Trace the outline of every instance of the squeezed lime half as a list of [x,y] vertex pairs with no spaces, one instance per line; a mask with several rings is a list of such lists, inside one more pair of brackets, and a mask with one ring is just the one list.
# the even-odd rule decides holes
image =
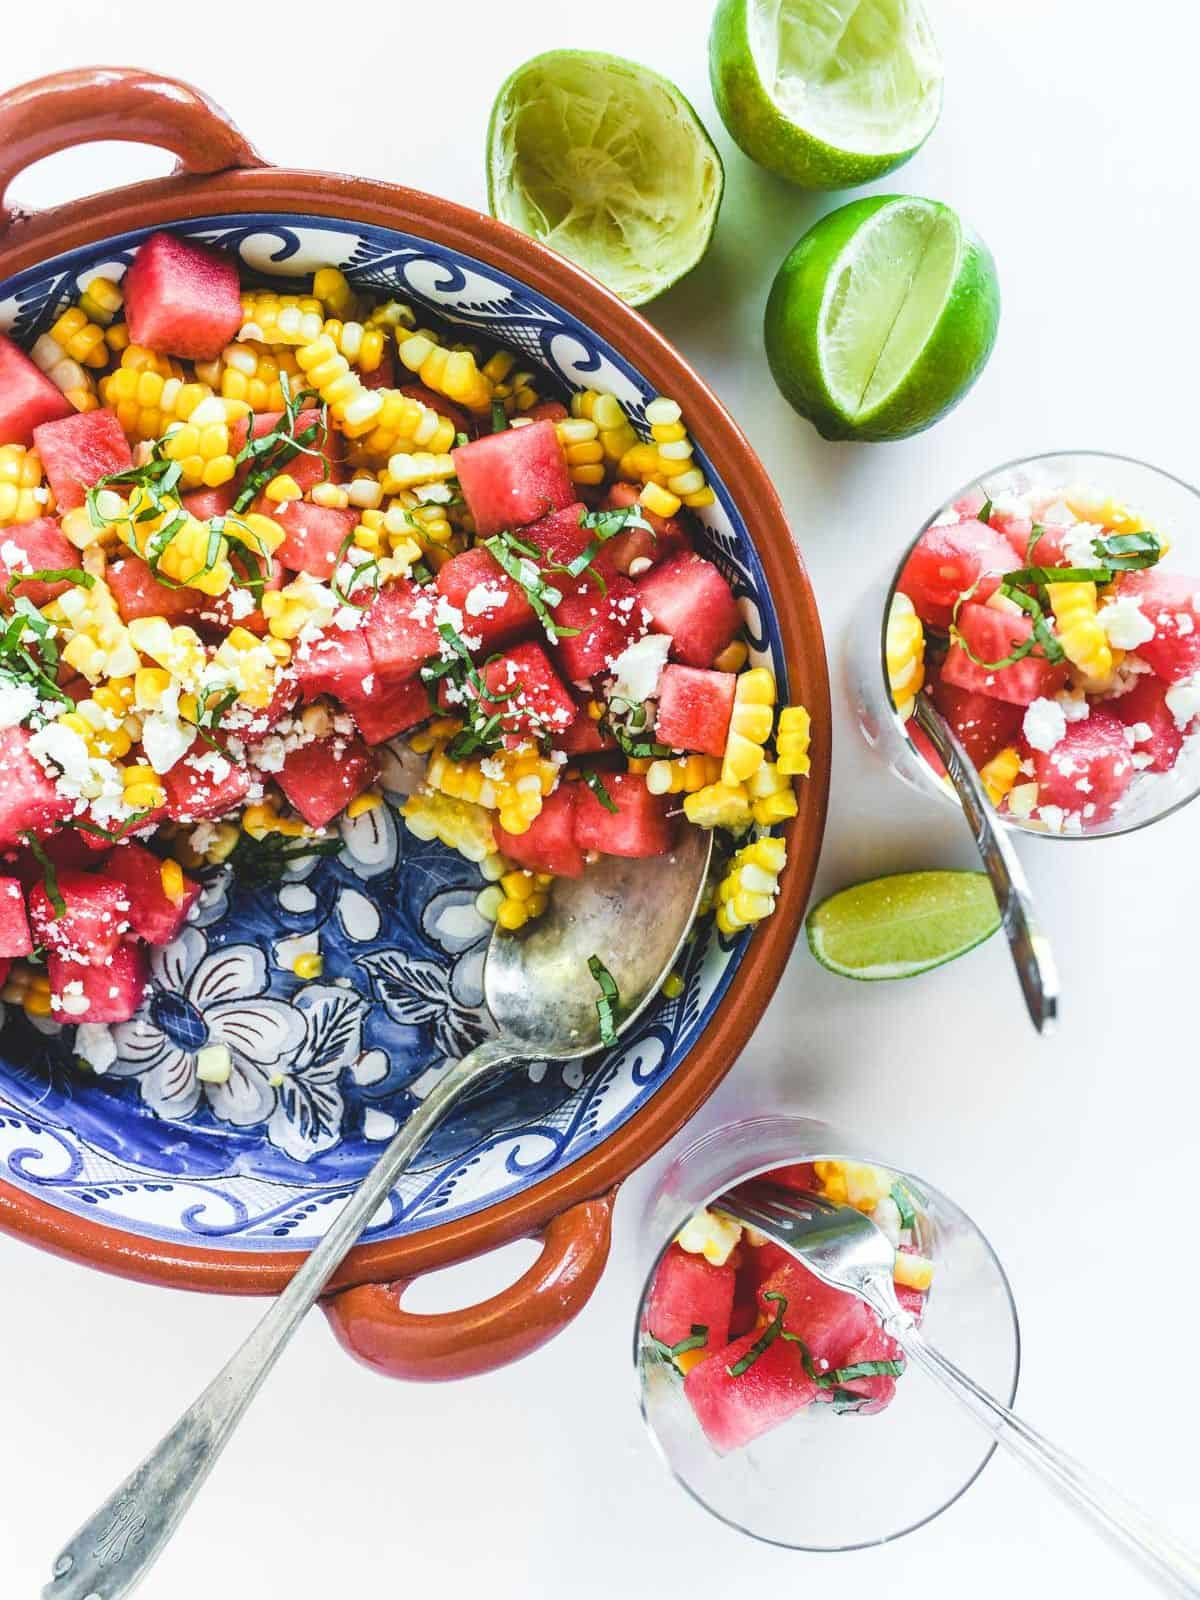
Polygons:
[[774,280],[766,310],[764,336],[772,374],[790,404],[830,439],[891,440],[926,429],[957,404],[983,369],[995,343],[1001,298],[994,261],[985,244],[944,204],[913,196],[876,196],[852,202],[823,217],[793,246]]
[[806,926],[809,946],[819,963],[832,972],[861,981],[877,981],[912,977],[941,965],[980,945],[1000,927],[1000,914],[987,874],[975,871],[932,870],[886,876],[851,886],[822,901],[808,915]]
[[879,178],[908,160],[928,137],[939,118],[942,96],[942,64],[934,35],[920,0],[719,0],[709,37],[710,76],[718,110],[731,136],[749,157],[764,167],[804,187],[824,189],[849,187]]
[[631,305],[641,305],[663,292],[697,264],[709,248],[725,184],[720,155],[690,103],[668,79],[639,64],[599,52],[560,50],[540,54],[516,69],[504,83],[492,108],[487,137],[488,195],[492,214],[576,261]]

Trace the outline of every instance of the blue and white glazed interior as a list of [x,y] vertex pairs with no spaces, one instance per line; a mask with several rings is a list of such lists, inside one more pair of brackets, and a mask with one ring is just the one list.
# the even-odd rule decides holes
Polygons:
[[[489,1030],[480,1006],[482,961],[490,928],[473,906],[481,881],[473,866],[439,844],[416,840],[390,805],[341,824],[343,850],[272,888],[243,891],[220,869],[206,887],[195,919],[174,946],[153,952],[151,994],[140,1018],[114,1029],[119,1058],[102,1077],[76,1068],[71,1027],[9,1007],[0,1038],[0,1179],[71,1213],[154,1240],[230,1251],[294,1250],[320,1237],[330,1212],[445,1066]],[[682,995],[659,1003],[620,1046],[586,1064],[529,1067],[458,1111],[434,1140],[420,1170],[407,1176],[366,1236],[377,1241],[466,1215],[508,1198],[583,1156],[634,1115],[681,1065],[730,982],[746,939],[722,940],[710,923],[689,954]],[[617,394],[639,428],[652,391],[633,365],[556,304],[473,258],[398,231],[289,214],[203,217],[179,230],[238,253],[249,273],[297,287],[320,265],[338,264],[355,284],[418,304],[526,355],[549,375],[558,393],[591,386]],[[0,323],[27,347],[92,277],[121,275],[149,228],[71,252],[0,284]],[[776,618],[747,528],[710,461],[698,454],[718,500],[703,516],[707,548],[739,595],[755,657],[787,684]],[[319,928],[323,980],[305,985],[291,973],[287,941]],[[194,1052],[210,1040],[229,1045],[235,1069],[228,1085],[199,1083]]]

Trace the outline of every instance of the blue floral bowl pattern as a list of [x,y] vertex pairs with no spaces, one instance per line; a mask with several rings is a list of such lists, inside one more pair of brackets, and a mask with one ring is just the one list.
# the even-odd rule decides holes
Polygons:
[[[71,1028],[9,1007],[0,1047],[0,1178],[70,1213],[158,1241],[227,1250],[296,1250],[320,1238],[332,1209],[449,1063],[491,1030],[482,1001],[481,972],[490,927],[474,908],[481,880],[470,864],[438,844],[416,841],[396,814],[398,769],[384,753],[386,806],[341,825],[341,854],[309,863],[273,889],[242,892],[223,870],[207,884],[195,919],[173,946],[153,953],[151,993],[140,1017],[113,1030],[118,1057],[103,1077],[77,1068]],[[637,1112],[682,1063],[725,991],[744,952],[745,938],[722,940],[710,925],[688,954],[682,995],[660,1002],[620,1046],[588,1063],[530,1067],[458,1111],[374,1221],[367,1239],[390,1238],[490,1207],[585,1155]],[[522,352],[563,392],[592,386],[617,394],[639,427],[652,393],[633,366],[558,305],[473,258],[405,233],[311,216],[242,215],[197,218],[181,231],[238,253],[249,272],[295,288],[320,265],[339,264],[356,285],[406,299]],[[123,273],[148,228],[75,251],[0,283],[0,324],[27,346],[92,277]],[[718,500],[703,516],[707,548],[739,594],[754,657],[787,684],[774,613],[747,529],[710,461],[698,455]],[[321,983],[303,985],[291,974],[289,941],[318,929],[325,966]],[[235,1067],[228,1084],[200,1082],[195,1053],[209,1041],[228,1044]]]

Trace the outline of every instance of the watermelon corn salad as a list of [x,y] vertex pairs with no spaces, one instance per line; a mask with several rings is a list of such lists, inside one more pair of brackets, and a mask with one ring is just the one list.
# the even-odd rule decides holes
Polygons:
[[[334,823],[380,805],[382,760],[388,759],[408,827],[481,865],[483,913],[513,931],[543,911],[555,876],[579,876],[599,854],[649,858],[669,851],[680,825],[720,828],[733,840],[709,899],[724,934],[743,930],[772,911],[786,850],[769,829],[796,814],[793,778],[808,771],[808,713],[777,706],[772,673],[750,662],[735,597],[720,570],[695,549],[693,514],[714,501],[676,404],[662,397],[648,405],[643,438],[614,397],[591,390],[552,400],[511,351],[455,342],[455,332],[420,326],[411,306],[359,294],[337,268],[317,270],[307,294],[242,284],[234,259],[165,232],[146,239],[121,283],[96,277],[26,352],[0,335],[0,855],[0,945],[5,999],[96,1029],[132,1017],[143,996],[147,946],[175,938],[200,892],[204,869],[230,862],[240,881],[269,881],[295,859],[339,848]],[[598,1008],[610,1027],[620,1000],[597,952]],[[321,974],[319,949],[296,958],[301,979]],[[218,1080],[229,1061],[201,1063]]]
[[[1113,818],[1132,787],[1171,771],[1200,725],[1200,578],[1167,570],[1168,543],[1132,510],[1090,487],[1059,487],[986,499],[978,491],[957,501],[921,536],[900,573],[889,609],[885,662],[894,703],[900,715],[910,720],[917,693],[928,693],[977,766],[994,807],[1018,823],[1056,834],[1081,834]],[[939,775],[941,764],[915,721],[907,720],[909,736]]]
[[[683,1378],[683,1392],[711,1446],[721,1454],[736,1450],[797,1415],[825,1407],[834,1413],[878,1413],[890,1404],[904,1370],[904,1356],[875,1313],[857,1297],[828,1286],[779,1245],[715,1209],[694,1214],[662,1257],[647,1300],[642,1333],[643,1351]],[[920,1200],[903,1181],[882,1168],[832,1159],[778,1168],[763,1175],[763,1181],[801,1193],[813,1193],[868,1213],[897,1247],[895,1282],[900,1304],[921,1318],[934,1274],[934,1262],[917,1249]]]

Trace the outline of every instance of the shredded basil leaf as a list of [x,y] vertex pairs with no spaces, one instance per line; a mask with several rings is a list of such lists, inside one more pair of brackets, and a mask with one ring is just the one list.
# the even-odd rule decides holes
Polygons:
[[977,515],[977,520],[982,523],[988,524],[993,511],[993,502],[991,497],[986,498]]
[[281,881],[291,863],[314,856],[332,856],[340,851],[342,843],[340,836],[324,839],[299,839],[279,834],[267,834],[260,840],[243,831],[228,859],[228,865],[233,869],[234,879],[240,885],[263,886]]
[[135,812],[123,821],[116,831],[106,829],[89,821],[79,818],[72,819],[69,825],[77,830],[113,843],[119,843],[132,831],[136,830],[141,823],[151,815],[151,811],[147,809]]
[[619,809],[605,786],[599,773],[593,769],[589,769],[582,772],[583,780],[605,810],[613,814],[617,814]]
[[[323,480],[329,477],[329,462],[322,449],[328,437],[328,413],[316,391],[304,387],[293,396],[288,374],[280,372],[279,380],[284,400],[284,409],[279,422],[272,431],[254,439],[252,423],[248,425],[246,442],[235,459],[236,466],[254,463],[234,503],[234,512],[244,512],[274,477],[298,455],[305,454],[321,459]],[[319,422],[297,432],[297,421],[306,401],[318,402]]]
[[[508,418],[503,403],[494,400],[491,405],[491,432],[496,433],[506,431],[508,427]],[[462,440],[465,444],[465,435]]]
[[66,915],[67,909],[66,903],[60,891],[56,867],[49,857],[33,830],[26,830],[20,834],[42,870],[45,891],[54,911],[55,921]]
[[[338,575],[347,554],[355,541],[352,532],[342,541],[337,554],[330,583],[330,589],[338,601],[359,611],[367,611],[379,593],[382,583],[382,573],[379,559],[375,556],[353,568],[352,575],[346,590],[341,589]],[[372,576],[372,592],[370,598],[361,602],[353,599],[354,591],[359,585],[360,580]]]
[[618,985],[598,955],[593,954],[588,959],[588,970],[601,991],[595,1006],[599,1017],[601,1043],[611,1045],[617,1042],[616,1012],[620,1005],[620,997]]
[[62,581],[70,582],[89,590],[94,587],[95,581],[93,576],[78,568],[65,569],[41,569],[16,573],[9,577],[6,592],[10,597],[20,585],[27,582],[36,581],[48,583]]
[[557,625],[551,613],[552,608],[560,604],[563,598],[562,592],[545,582],[539,562],[544,559],[541,552],[509,531],[502,532],[484,541],[485,546],[509,578],[521,588],[549,640],[554,643],[561,638],[576,636],[581,630]]
[[1113,571],[1136,570],[1154,566],[1161,560],[1163,552],[1162,542],[1154,532],[1145,531],[1140,533],[1108,536],[1093,541],[1093,546],[1104,565]]
[[646,1334],[646,1342],[660,1357],[682,1375],[682,1370],[678,1366],[676,1357],[707,1345],[709,1329],[707,1325],[693,1324],[689,1336],[670,1346],[652,1334]]
[[773,1319],[763,1330],[759,1337],[733,1366],[726,1366],[726,1373],[733,1378],[739,1377],[752,1367],[759,1358],[783,1332],[783,1319],[787,1309],[787,1297],[781,1294],[768,1291],[761,1296],[764,1300],[778,1302]]
[[901,1181],[897,1180],[891,1187],[890,1194],[899,1211],[902,1229],[911,1230],[916,1227],[916,1214],[906,1187]]

